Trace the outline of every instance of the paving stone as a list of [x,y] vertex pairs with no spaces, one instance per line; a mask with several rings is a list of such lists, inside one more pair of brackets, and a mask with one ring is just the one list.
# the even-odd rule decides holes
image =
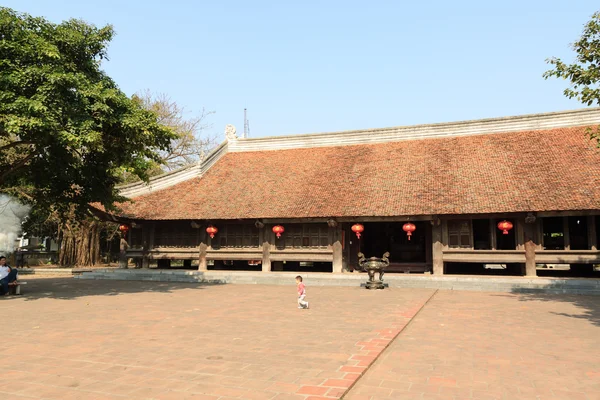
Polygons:
[[[600,302],[594,297],[563,295],[489,293],[438,291],[402,333],[365,373],[345,397],[345,400],[370,396],[370,400],[397,398],[411,398],[400,389],[410,384],[408,393],[414,393],[416,398],[427,399],[600,399],[600,349],[597,344],[600,333]],[[396,385],[400,388],[391,393],[384,389]]]
[[32,398],[128,398],[261,399],[306,399],[312,396],[339,398],[365,368],[355,366],[360,363],[370,364],[383,349],[384,344],[365,350],[358,343],[389,343],[398,326],[409,320],[403,315],[424,304],[434,291],[418,289],[392,289],[382,292],[372,292],[361,288],[313,286],[307,278],[311,310],[297,310],[293,275],[290,284],[285,286],[233,285],[211,286],[185,283],[100,280],[83,280],[68,278],[31,278],[26,295],[0,299],[0,313],[11,316],[10,330],[19,333],[18,340],[0,350],[0,357],[7,361],[2,369],[13,382],[20,382],[14,396],[28,396]]

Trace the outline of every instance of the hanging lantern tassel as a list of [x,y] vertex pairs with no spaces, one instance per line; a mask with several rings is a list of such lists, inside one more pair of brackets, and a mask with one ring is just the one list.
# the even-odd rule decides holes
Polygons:
[[416,230],[416,226],[410,222],[403,225],[403,229],[407,234],[408,239],[409,241],[411,240],[412,232],[414,232]]

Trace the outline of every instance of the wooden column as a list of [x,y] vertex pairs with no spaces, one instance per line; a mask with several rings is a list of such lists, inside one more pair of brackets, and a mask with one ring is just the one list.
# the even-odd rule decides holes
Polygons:
[[543,221],[541,218],[537,218],[535,224],[535,229],[537,234],[536,247],[537,250],[542,250],[544,249],[543,238],[544,238],[543,231]]
[[209,247],[205,244],[207,243],[201,242],[199,246],[199,264],[198,271],[207,271],[207,247]]
[[525,276],[531,277],[533,276],[537,276],[535,256],[536,244],[536,224],[524,224],[524,233],[525,261],[526,259],[525,268]]
[[570,250],[570,241],[569,226],[568,217],[563,217],[563,224],[564,244],[564,250]]
[[597,250],[598,248],[597,238],[596,231],[597,227],[596,226],[596,220],[595,216],[588,216],[587,218],[588,236],[588,245],[591,250]]
[[514,222],[516,222],[515,231],[516,246],[516,250],[524,250],[525,246],[524,247],[525,239],[524,241],[525,233],[525,221],[519,218]]
[[149,268],[149,258],[148,253],[150,249],[150,236],[154,229],[154,224],[150,223],[145,223],[147,224],[142,225],[142,241],[143,249],[141,262],[139,266],[141,268]]
[[268,240],[264,240],[262,247],[262,272],[270,272],[271,270],[270,249],[271,246]]
[[[433,274],[436,275],[443,275],[444,273],[443,250],[444,244],[442,241],[443,236],[443,232],[442,225],[435,222],[432,228],[432,252]],[[448,225],[444,224],[444,228]]]
[[148,251],[152,250],[154,247],[155,237],[156,223],[153,223],[149,224],[148,243]]
[[430,223],[426,224],[425,241],[425,260],[427,268],[431,268],[433,263],[432,258],[432,252],[433,244],[431,239],[432,237],[432,227],[434,223],[435,225],[435,221],[431,221]]
[[495,219],[490,219],[490,239],[491,243],[490,244],[491,250],[496,250],[497,244],[497,220]]

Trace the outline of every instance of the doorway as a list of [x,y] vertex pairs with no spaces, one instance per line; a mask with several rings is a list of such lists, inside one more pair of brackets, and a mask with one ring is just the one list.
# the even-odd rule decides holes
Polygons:
[[367,257],[382,257],[385,252],[390,252],[390,265],[385,272],[424,272],[430,269],[429,257],[427,248],[431,247],[430,242],[430,224],[427,222],[413,222],[416,228],[409,239],[408,235],[402,228],[405,222],[376,222],[376,223],[364,223],[364,231],[356,249],[363,253]]

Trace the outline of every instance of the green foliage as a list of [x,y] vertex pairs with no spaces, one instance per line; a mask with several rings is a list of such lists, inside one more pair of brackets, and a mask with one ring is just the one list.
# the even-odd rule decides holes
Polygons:
[[169,150],[171,141],[174,137],[172,130],[159,124],[155,113],[144,108],[139,102],[127,97],[101,69],[101,61],[107,58],[106,49],[114,34],[111,25],[99,28],[79,20],[71,20],[56,24],[5,8],[0,8],[0,190],[42,209],[58,209],[69,213],[74,205],[81,211],[90,203],[98,202],[111,209],[114,202],[122,200],[115,189],[125,171],[144,179],[148,178],[148,170],[160,161],[158,152]]
[[[562,78],[571,82],[571,86],[565,89],[564,93],[566,97],[575,99],[588,106],[600,106],[600,12],[596,12],[585,26],[583,33],[579,40],[571,45],[576,54],[576,61],[571,64],[567,64],[558,58],[551,58],[546,61],[555,68],[545,72],[543,76],[547,79],[551,77]],[[600,148],[600,126],[595,129],[590,129],[589,133],[592,139],[596,139]]]

